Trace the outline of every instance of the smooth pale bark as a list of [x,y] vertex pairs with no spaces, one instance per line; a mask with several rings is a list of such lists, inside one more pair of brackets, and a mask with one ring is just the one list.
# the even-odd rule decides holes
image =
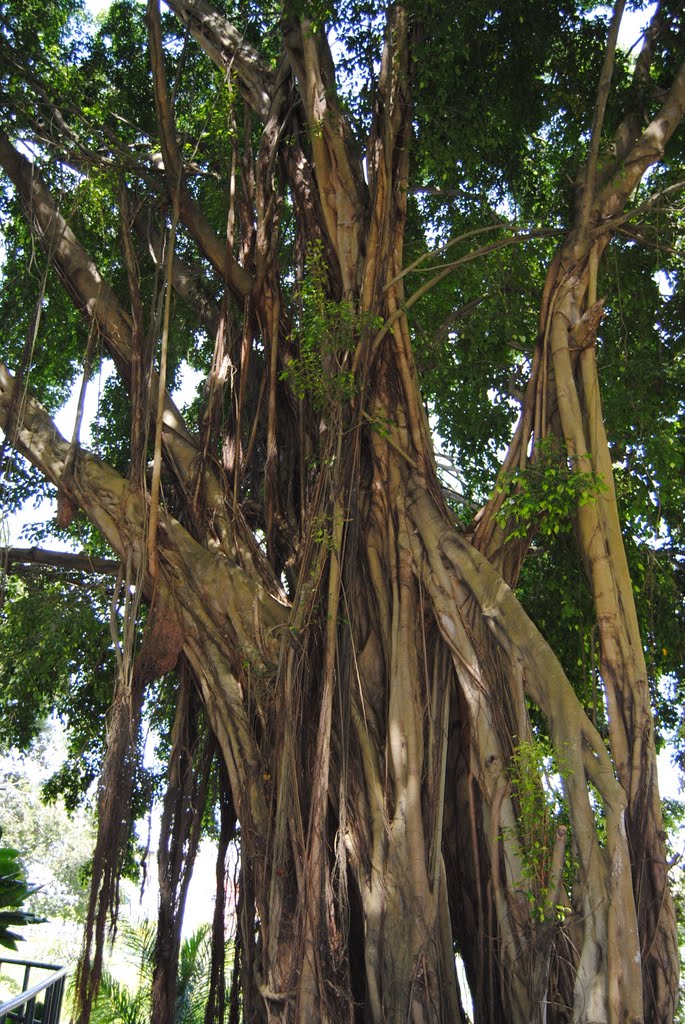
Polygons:
[[[673,1015],[677,993],[677,945],[674,908],[670,897],[647,671],[622,535],[609,450],[602,412],[596,353],[596,335],[603,311],[596,290],[598,264],[610,238],[611,227],[647,169],[657,162],[685,113],[685,68],[682,64],[659,111],[645,129],[629,113],[617,132],[614,148],[615,160],[598,175],[591,155],[581,181],[575,225],[550,268],[543,298],[539,340],[521,420],[506,465],[525,465],[531,433],[536,440],[555,430],[564,440],[572,465],[599,478],[605,486],[595,501],[578,506],[576,535],[595,603],[600,643],[600,670],[605,689],[611,750],[617,776],[626,796],[625,828],[628,840],[641,943],[645,1018],[666,1021]],[[508,564],[502,533],[493,520],[501,497],[495,497],[478,524],[475,543],[515,582],[521,555]],[[647,33],[636,69],[636,84],[643,79],[653,52],[654,33]],[[621,1000],[617,983],[611,996],[616,1008]],[[657,9],[655,23],[662,17]]]

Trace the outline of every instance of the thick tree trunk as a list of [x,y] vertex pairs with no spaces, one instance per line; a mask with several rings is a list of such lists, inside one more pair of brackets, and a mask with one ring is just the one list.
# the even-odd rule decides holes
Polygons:
[[[625,828],[630,852],[643,981],[644,1020],[670,1021],[676,1006],[679,962],[676,922],[669,887],[648,678],[632,586],[622,536],[610,453],[601,406],[596,347],[604,300],[597,297],[597,275],[601,257],[609,241],[612,219],[619,216],[629,195],[647,169],[658,160],[685,110],[685,68],[682,64],[661,109],[644,131],[630,114],[616,133],[613,161],[599,175],[597,165],[603,110],[608,90],[619,12],[600,85],[590,157],[580,173],[575,225],[549,269],[542,302],[539,338],[521,420],[504,466],[526,465],[528,444],[556,431],[564,441],[571,466],[600,479],[603,488],[594,501],[578,505],[576,536],[595,604],[600,642],[600,672],[605,688],[612,759],[626,799]],[[526,543],[507,546],[494,518],[502,499],[496,494],[480,518],[475,535],[476,545],[496,563],[509,581],[515,583]],[[647,32],[635,74],[637,83],[649,67],[656,31]],[[613,983],[612,1002],[616,1008],[621,1000],[618,984]],[[655,26],[663,14],[658,9],[654,17]]]
[[[619,947],[615,929],[620,928],[624,953],[635,936],[627,851],[620,826],[624,803],[604,750],[553,657],[499,577],[451,527],[427,480],[407,478],[413,468],[397,456],[408,436],[396,431],[387,441],[370,430],[366,433],[378,457],[379,486],[368,490],[365,579],[349,590],[348,606],[355,667],[336,674],[338,699],[349,706],[349,716],[329,720],[331,749],[329,794],[339,822],[344,800],[346,858],[334,854],[327,825],[320,868],[325,881],[314,894],[325,908],[312,920],[313,895],[308,895],[304,813],[312,815],[301,707],[288,709],[278,765],[292,765],[286,777],[262,771],[252,728],[239,710],[244,705],[231,670],[232,647],[219,646],[211,612],[216,585],[203,578],[205,613],[193,595],[182,610],[184,649],[198,676],[210,720],[224,753],[243,833],[243,855],[252,866],[263,941],[260,990],[268,1019],[283,1020],[314,1011],[317,1020],[338,1019],[350,996],[326,991],[335,954],[350,966],[340,924],[341,902],[331,883],[335,868],[346,862],[361,908],[364,938],[364,1013],[367,1020],[454,1020],[459,1013],[442,846],[446,837],[443,812],[447,765],[466,757],[480,792],[471,809],[477,846],[464,868],[463,885],[490,894],[482,931],[495,924],[498,970],[474,985],[474,992],[489,990],[488,1005],[501,1006],[508,1021],[534,1020],[540,1004],[523,950],[533,948],[538,927],[523,900],[522,860],[507,768],[513,737],[525,729],[524,688],[548,717],[554,742],[561,750],[573,735],[585,738],[569,752],[567,788],[575,842],[582,865],[576,898],[581,916],[577,991],[567,1001],[590,1007],[578,1020],[608,1020],[609,980],[619,967],[597,953]],[[159,558],[164,576],[199,579],[186,560],[196,561],[197,552],[170,543],[176,529],[166,520]],[[83,505],[106,492],[105,468],[81,456],[70,494]],[[600,855],[586,777],[604,798],[608,840],[606,855]],[[267,788],[282,792],[291,812],[275,809],[275,847],[266,851]],[[43,448],[42,465],[59,481],[68,446],[55,437]],[[466,714],[456,756],[447,754],[452,699]],[[27,407],[22,436],[42,436],[40,412]],[[292,678],[292,688],[309,689],[317,674]],[[303,972],[312,971],[315,982],[302,987]],[[11,394],[11,381],[3,377],[3,398]],[[308,698],[322,702],[318,684]],[[307,950],[314,950],[315,962],[305,965]],[[119,522],[109,539],[118,539],[123,524]],[[635,987],[621,990],[623,1002]]]
[[[536,983],[522,951],[533,949],[540,926],[527,912],[516,816],[507,769],[514,737],[525,730],[524,689],[548,718],[555,747],[567,750],[566,785],[580,871],[575,898],[580,942],[574,994],[566,993],[580,1020],[610,1020],[614,979],[639,958],[623,818],[626,798],[614,778],[602,741],[592,729],[555,660],[494,570],[453,530],[427,484],[396,453],[410,446],[400,430],[387,440],[368,429],[367,436],[377,454],[379,485],[367,491],[364,578],[347,596],[354,664],[339,662],[336,673],[337,699],[348,707],[348,716],[324,716],[325,688],[309,689],[320,674],[284,678],[294,697],[318,702],[330,738],[329,794],[339,822],[344,807],[346,857],[333,852],[329,823],[322,834],[318,868],[323,882],[313,891],[307,828],[316,820],[308,778],[302,709],[284,704],[287,715],[275,779],[262,769],[253,730],[243,712],[242,688],[231,669],[233,645],[216,644],[211,580],[203,578],[204,612],[193,594],[181,610],[185,651],[199,679],[211,723],[224,753],[243,833],[243,855],[252,866],[262,937],[262,992],[267,1019],[338,1019],[350,996],[326,989],[335,957],[349,971],[340,918],[342,887],[335,894],[332,876],[346,864],[359,898],[363,922],[365,1020],[455,1020],[459,1014],[442,847],[446,834],[443,812],[447,767],[465,758],[478,791],[471,804],[474,851],[462,869],[464,887],[485,894],[489,905],[479,922],[485,934],[495,925],[497,970],[486,962],[487,977],[473,985],[512,1022],[535,1020],[544,999],[535,989],[548,974],[536,959]],[[198,579],[196,550],[183,553],[188,541],[173,543],[176,528],[166,520],[159,553],[164,578]],[[107,488],[104,466],[79,460],[70,494],[86,507]],[[608,848],[601,853],[588,794],[590,780],[604,801]],[[57,482],[69,447],[54,437],[40,460]],[[274,848],[267,852],[262,838],[270,834],[267,791],[273,784],[291,810],[276,806]],[[450,706],[454,699],[465,718],[455,754],[447,753]],[[642,993],[639,979],[620,986],[617,1006]],[[35,441],[41,417],[28,408],[22,429]],[[614,963],[611,950],[626,953],[634,945],[634,956]],[[307,658],[314,664],[320,646],[315,637]],[[119,520],[108,536],[118,543],[123,524]],[[3,398],[11,393],[10,379],[3,377]],[[641,1009],[627,1002],[635,1020]]]
[[[625,827],[631,858],[634,897],[637,909],[644,994],[644,1020],[671,1020],[677,995],[678,959],[676,921],[669,888],[647,672],[620,524],[609,447],[602,417],[595,342],[603,307],[596,297],[597,264],[607,241],[572,235],[554,260],[548,276],[536,368],[527,397],[532,411],[527,421],[536,441],[548,432],[557,432],[564,440],[571,466],[598,478],[603,485],[595,500],[578,506],[576,536],[596,608],[600,645],[600,671],[606,694],[610,746],[617,777],[626,795]],[[497,495],[479,521],[474,541],[513,582],[517,577],[523,546],[519,541],[512,561],[493,518],[500,499]],[[516,462],[527,449],[531,434],[523,433],[515,439],[508,461]],[[613,196],[605,217],[618,202]]]

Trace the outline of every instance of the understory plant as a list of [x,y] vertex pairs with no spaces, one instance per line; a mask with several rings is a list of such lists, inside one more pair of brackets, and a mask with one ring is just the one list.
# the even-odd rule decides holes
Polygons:
[[[150,1016],[156,942],[156,929],[152,923],[146,921],[137,926],[125,926],[122,931],[126,962],[133,968],[134,981],[130,984],[118,979],[111,970],[103,970],[98,995],[91,1010],[90,1024],[148,1024]],[[202,925],[182,942],[177,975],[177,997],[174,1018],[168,1024],[199,1024],[203,1021],[209,985],[211,950],[211,932],[208,926]]]
[[20,859],[20,852],[10,847],[0,846],[0,945],[16,951],[18,942],[25,937],[11,930],[14,928],[42,922],[46,920],[23,908],[25,903],[40,887],[32,885],[26,881]]

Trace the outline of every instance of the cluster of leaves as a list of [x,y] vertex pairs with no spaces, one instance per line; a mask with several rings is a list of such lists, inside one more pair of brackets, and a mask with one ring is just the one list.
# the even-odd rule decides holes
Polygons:
[[[54,714],[65,727],[65,757],[43,784],[42,795],[47,802],[63,799],[67,811],[73,812],[93,798],[93,785],[99,777],[104,756],[107,712],[111,705],[116,669],[109,624],[111,583],[85,586],[82,573],[46,573],[39,570],[26,578],[8,577],[5,604],[0,617],[0,719],[3,724],[3,748],[38,754],[46,722]],[[143,817],[160,784],[160,765],[138,768],[134,789],[135,817]],[[159,700],[159,692],[152,689],[148,698],[155,713],[154,726],[160,736],[169,728],[169,710],[173,702]],[[129,845],[127,874],[137,875],[134,845]]]
[[505,496],[497,516],[498,524],[508,532],[507,540],[518,537],[526,537],[533,529],[543,536],[571,531],[577,508],[594,501],[607,487],[597,474],[576,467],[586,456],[567,456],[563,441],[553,436],[537,440],[535,458],[525,468],[518,468],[505,475],[498,485],[498,490]]
[[348,301],[334,301],[328,297],[328,273],[321,244],[316,242],[308,249],[307,270],[299,291],[299,320],[291,339],[300,354],[292,357],[281,374],[281,379],[288,381],[297,397],[301,399],[307,398],[315,411],[321,412],[350,400],[355,395],[356,385],[353,372],[343,366],[345,354],[354,350],[362,332],[379,330],[382,322],[358,310]]
[[45,920],[22,908],[25,903],[39,888],[31,885],[25,880],[19,852],[11,847],[0,846],[0,945],[13,950],[17,949],[16,943],[24,937],[10,929],[16,927],[39,923]]
[[[544,736],[537,736],[530,740],[518,743],[512,754],[508,770],[513,794],[518,811],[517,828],[523,862],[523,880],[527,886],[526,894],[533,919],[543,922],[553,910],[553,915],[563,920],[568,908],[562,903],[553,904],[557,882],[551,875],[554,848],[559,826],[568,822],[562,783],[563,766],[559,762],[559,755]],[[564,865],[564,882],[570,883],[573,867],[570,858],[566,855]]]
[[667,852],[670,862],[673,866],[670,873],[671,883],[671,892],[675,905],[679,944],[681,952],[681,994],[674,1018],[674,1024],[685,1024],[685,999],[683,999],[683,951],[685,947],[685,866],[683,866],[683,835],[685,827],[685,804],[682,800],[663,799],[662,805],[667,842]]
[[108,611],[106,595],[73,583],[65,585],[36,572],[31,584],[13,577],[8,580],[5,609],[0,624],[0,709],[2,715],[4,744],[28,751],[51,713],[56,713],[73,727],[68,777],[63,779],[67,804],[74,807],[97,775],[102,755],[104,717],[111,700],[114,666],[107,622]]
[[[554,239],[548,236],[515,241],[512,226],[489,203],[455,212],[447,200],[421,195],[410,204],[410,217],[417,230],[428,218],[437,230],[434,256],[420,264],[406,279],[409,293],[425,285],[426,279],[459,260],[459,268],[435,285],[412,309],[413,340],[424,398],[430,405],[443,446],[462,473],[464,493],[475,503],[483,502],[495,483],[503,449],[507,446],[520,410],[518,401],[523,390],[538,329],[538,301]],[[409,246],[409,257],[420,256],[426,242]]]
[[95,836],[93,814],[87,807],[68,812],[61,797],[45,806],[43,783],[64,755],[66,735],[57,722],[52,721],[31,749],[30,758],[4,757],[0,760],[0,828],[12,846],[25,852],[22,860],[29,875],[41,888],[34,898],[33,909],[51,919],[82,921],[85,913],[87,893],[85,879],[90,863]]
[[539,547],[523,564],[517,592],[525,602],[527,612],[557,655],[566,674],[593,723],[604,733],[606,728],[605,710],[599,673],[599,640],[595,621],[594,606],[583,567],[579,562],[575,538],[571,532],[561,532],[545,537],[544,546]]

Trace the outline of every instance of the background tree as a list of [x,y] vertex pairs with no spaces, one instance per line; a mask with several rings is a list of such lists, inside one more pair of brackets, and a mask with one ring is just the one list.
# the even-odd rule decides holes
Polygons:
[[[450,20],[433,0],[375,7],[170,0],[170,14],[118,0],[94,32],[80,31],[72,0],[40,15],[25,3],[2,16],[0,163],[7,179],[0,419],[7,435],[7,504],[31,493],[41,475],[57,487],[58,523],[94,557],[113,552],[121,562],[110,599],[109,640],[90,664],[111,665],[112,690],[91,720],[106,728],[92,888],[79,979],[80,1020],[86,1021],[99,983],[107,912],[114,908],[132,818],[153,789],[139,769],[139,727],[152,706],[169,752],[159,862],[161,902],[150,1015],[155,1022],[173,1018],[184,899],[206,808],[220,806],[219,883],[238,826],[242,866],[234,983],[246,1020],[463,1020],[453,953],[463,956],[478,1021],[670,1021],[678,978],[677,939],[655,767],[656,742],[649,686],[682,670],[682,355],[679,212],[685,84],[680,4],[659,3],[634,57],[615,50],[623,2],[607,23],[583,5],[464,3]],[[61,439],[48,417],[83,365],[83,383],[105,353],[117,369],[102,395],[94,455],[80,443],[80,413],[71,439]],[[426,409],[430,408],[463,482],[450,500],[438,475]],[[182,416],[169,392],[184,361],[206,374],[198,399]],[[220,968],[213,966],[207,1021],[234,1012]],[[58,593],[84,587],[84,562],[62,562]],[[223,962],[220,902],[214,930],[214,965]],[[640,623],[629,563],[634,563],[642,609],[660,596]],[[514,592],[538,611],[541,631]]]
[[[0,823],[6,843],[20,851],[25,873],[39,889],[32,901],[32,909],[52,921],[70,919],[84,922],[87,885],[87,873],[94,841],[93,815],[81,807],[70,817],[61,794],[46,805],[43,784],[50,774],[49,762],[55,771],[63,765],[54,758],[59,755],[60,739],[56,727],[49,725],[32,749],[30,767],[16,758],[4,757],[0,760]],[[41,765],[41,744],[52,744],[53,748],[48,754],[44,748]]]

